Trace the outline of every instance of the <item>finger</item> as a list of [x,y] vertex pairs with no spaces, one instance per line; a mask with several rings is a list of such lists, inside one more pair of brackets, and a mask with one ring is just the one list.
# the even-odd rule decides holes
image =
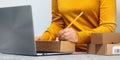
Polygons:
[[68,35],[63,38],[66,40],[71,40],[72,39],[72,35]]
[[36,38],[35,36],[35,41],[38,41],[39,39],[38,35]]
[[69,31],[67,32],[66,32],[58,38],[62,39],[60,40],[66,40],[71,37],[72,37],[71,34],[71,32]]
[[60,37],[61,36],[65,33],[65,30],[64,29],[60,31],[59,32],[58,36]]
[[40,36],[36,36],[38,37],[35,37],[35,41],[43,40],[44,39]]
[[60,31],[59,31],[58,35],[59,37],[63,35],[64,33],[69,31],[69,28],[65,28],[67,29],[64,29]]

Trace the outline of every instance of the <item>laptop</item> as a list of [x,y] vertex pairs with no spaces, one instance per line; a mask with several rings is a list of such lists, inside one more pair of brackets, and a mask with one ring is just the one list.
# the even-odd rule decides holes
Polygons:
[[[0,8],[0,53],[14,54],[25,55],[49,55],[49,54],[44,53],[46,52],[42,53],[37,53],[36,48],[36,44],[34,38],[33,20],[32,17],[32,10],[30,5],[26,5],[24,6],[20,6],[8,7]],[[57,55],[62,54],[68,54],[70,53],[50,53],[50,55],[52,54],[52,55],[56,54],[55,55],[59,54]]]

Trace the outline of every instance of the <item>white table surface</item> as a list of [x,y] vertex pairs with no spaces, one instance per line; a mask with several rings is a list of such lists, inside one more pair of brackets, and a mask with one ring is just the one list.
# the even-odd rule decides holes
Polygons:
[[120,56],[108,56],[100,55],[86,54],[79,53],[75,54],[65,55],[59,55],[45,56],[28,56],[18,55],[8,54],[4,54],[0,53],[0,60],[120,60]]

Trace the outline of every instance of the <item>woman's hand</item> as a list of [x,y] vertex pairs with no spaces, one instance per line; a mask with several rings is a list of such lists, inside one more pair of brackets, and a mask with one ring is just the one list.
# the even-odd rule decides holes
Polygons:
[[44,39],[40,36],[36,36],[35,39],[35,41],[39,41]]
[[75,30],[71,28],[67,28],[62,30],[58,33],[58,36],[59,40],[66,40],[77,43],[78,41],[78,36]]

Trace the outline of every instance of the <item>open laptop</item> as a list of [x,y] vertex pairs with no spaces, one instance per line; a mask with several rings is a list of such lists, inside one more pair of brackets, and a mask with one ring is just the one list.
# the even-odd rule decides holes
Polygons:
[[[48,55],[45,53],[40,53],[38,54],[36,50],[36,44],[34,38],[34,32],[33,25],[32,14],[31,7],[30,5],[26,5],[24,6],[20,6],[10,7],[0,8],[0,53],[14,54],[29,55]],[[53,53],[51,54],[55,54],[57,53]],[[70,53],[65,53],[68,54]],[[57,54],[59,54],[58,52]],[[61,54],[63,54],[62,52]]]

